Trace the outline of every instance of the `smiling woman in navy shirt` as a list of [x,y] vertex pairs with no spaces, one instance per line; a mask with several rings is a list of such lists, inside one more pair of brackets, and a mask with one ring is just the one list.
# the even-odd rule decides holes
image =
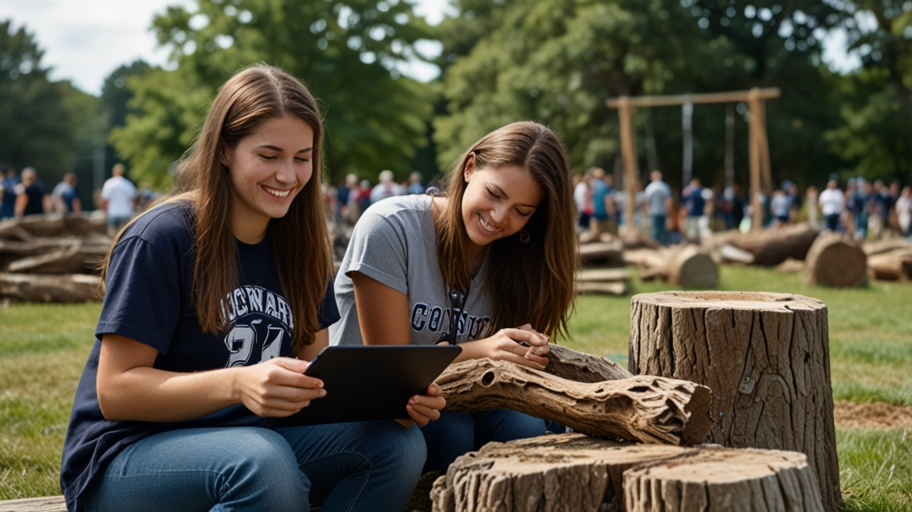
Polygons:
[[[392,421],[277,428],[277,419],[290,416],[326,394],[319,380],[303,375],[308,362],[328,342],[327,327],[339,318],[330,283],[332,264],[320,189],[322,122],[315,100],[301,83],[276,68],[260,65],[237,72],[219,91],[196,143],[179,165],[178,194],[138,218],[120,233],[103,266],[106,293],[93,348],[78,388],[64,449],[61,482],[69,511],[178,510],[307,510],[310,503],[322,503],[323,510],[403,510],[425,463],[425,445],[420,431]],[[434,385],[427,396],[415,396],[408,407],[412,420],[422,426],[437,418],[444,402]]]

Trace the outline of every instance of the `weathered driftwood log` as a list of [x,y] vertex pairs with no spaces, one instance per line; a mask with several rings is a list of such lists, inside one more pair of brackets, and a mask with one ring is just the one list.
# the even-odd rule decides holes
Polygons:
[[30,215],[20,218],[0,221],[0,240],[15,240],[26,241],[33,237],[49,237],[72,236],[84,237],[96,234],[104,235],[106,231],[106,219],[103,212],[88,212],[79,214],[70,214],[52,213],[37,215]]
[[608,380],[615,380],[624,379],[634,376],[629,371],[608,358],[596,356],[577,351],[555,344],[550,344],[549,362],[544,371],[561,378],[577,382],[588,383],[600,382]]
[[624,499],[626,512],[679,511],[725,511],[762,512],[785,511],[824,512],[818,485],[813,470],[808,466],[806,456],[799,452],[747,449],[706,448],[690,451],[674,458],[647,463],[634,467],[624,473]]
[[655,278],[660,278],[672,284],[688,288],[714,288],[718,281],[718,267],[706,251],[695,245],[682,245],[657,250],[643,249],[624,251],[624,263],[641,268],[640,278],[644,280]]
[[577,273],[576,278],[576,294],[585,294],[589,293],[615,295],[617,296],[630,294],[630,271],[626,269],[621,268],[619,269],[584,269]]
[[829,358],[827,312],[825,305],[818,300],[791,294],[732,292],[663,292],[637,295],[632,298],[629,368],[632,372],[693,381],[710,387],[713,392],[712,415],[714,422],[708,441],[730,447],[780,449],[805,453],[817,476],[825,509],[835,510],[840,497]]
[[580,259],[584,266],[597,266],[616,267],[623,266],[623,261],[622,257],[623,251],[623,243],[618,240],[613,242],[606,242],[584,243],[579,245],[578,252]]
[[100,276],[84,274],[48,275],[0,273],[0,297],[5,298],[24,301],[53,302],[82,302],[99,300],[97,293],[100,280]]
[[907,248],[900,248],[887,252],[876,253],[867,257],[867,265],[874,278],[879,280],[898,281],[906,282],[912,279],[912,247]]
[[833,287],[843,287],[864,286],[867,281],[867,274],[866,255],[852,238],[833,232],[821,233],[808,252],[806,260],[805,279],[808,285],[821,285]]
[[753,264],[764,266],[775,266],[790,257],[795,259],[804,260],[811,246],[819,231],[806,222],[775,229],[770,229],[748,233],[743,233],[732,230],[709,237],[702,242],[708,248],[714,249],[727,244],[751,253],[754,258]]
[[[431,496],[434,512],[559,512],[597,512],[620,511],[626,502],[628,511],[713,511],[822,510],[814,507],[798,508],[735,508],[725,505],[726,488],[755,492],[756,487],[749,484],[755,482],[771,495],[763,497],[771,504],[813,503],[813,499],[797,502],[792,497],[816,493],[816,485],[807,488],[805,474],[809,473],[803,454],[775,451],[726,449],[706,446],[687,448],[665,445],[645,445],[599,439],[574,433],[547,436],[504,443],[489,443],[480,450],[457,458],[445,474],[435,481]],[[638,483],[652,484],[661,468],[668,468],[660,478],[685,482],[703,476],[704,483],[685,486],[685,492],[698,486],[715,498],[704,508],[672,507],[652,501],[652,508],[629,508],[631,496],[638,505],[655,487],[633,485]],[[776,477],[783,478],[782,483],[776,484]]]
[[594,436],[679,445],[702,444],[710,427],[711,421],[708,414],[711,395],[709,388],[686,381],[648,376],[592,383],[575,382],[510,362],[479,359],[453,364],[436,380],[447,402],[447,409],[467,413],[504,408],[519,411],[541,418],[558,422],[579,432]]

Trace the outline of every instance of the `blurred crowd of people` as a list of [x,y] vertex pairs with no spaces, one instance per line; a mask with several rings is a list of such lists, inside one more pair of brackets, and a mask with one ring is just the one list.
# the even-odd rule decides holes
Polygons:
[[[17,218],[29,215],[57,212],[64,214],[77,214],[92,208],[86,209],[77,186],[79,180],[74,172],[66,173],[58,184],[54,186],[50,193],[40,179],[35,168],[25,167],[18,176],[15,168],[10,165],[0,165],[2,176],[0,183],[0,219]],[[112,176],[105,181],[101,189],[95,192],[92,203],[96,208],[106,213],[109,234],[113,236],[135,216],[161,195],[145,184],[140,190],[124,176],[125,170],[124,166],[118,163],[112,167]]]
[[[860,177],[846,180],[845,187],[840,189],[838,177],[833,175],[822,192],[810,185],[802,195],[794,182],[786,180],[771,194],[759,194],[758,199],[763,211],[763,228],[775,229],[801,221],[807,221],[816,228],[842,232],[861,240],[882,238],[888,236],[912,237],[912,190],[896,181],[887,186],[882,180],[868,181]],[[705,188],[699,178],[693,178],[678,194],[665,182],[660,171],[650,173],[650,182],[645,188],[637,182],[633,220],[640,232],[648,233],[651,238],[664,245],[688,241],[698,243],[701,237],[715,231],[738,229],[745,232],[750,231],[753,220],[753,207],[736,182],[728,187]],[[627,192],[621,188],[615,188],[613,176],[600,168],[593,168],[575,177],[574,193],[578,214],[578,230],[581,241],[597,240],[604,233],[616,234],[625,227]]]
[[430,188],[424,184],[422,174],[416,171],[411,173],[406,181],[399,183],[395,181],[394,173],[390,170],[382,170],[378,176],[378,181],[374,186],[369,179],[359,179],[357,175],[351,173],[347,175],[344,182],[338,186],[326,183],[323,184],[324,200],[328,218],[335,228],[350,227],[354,225],[362,213],[371,205],[383,199],[396,196],[411,194],[423,194]]

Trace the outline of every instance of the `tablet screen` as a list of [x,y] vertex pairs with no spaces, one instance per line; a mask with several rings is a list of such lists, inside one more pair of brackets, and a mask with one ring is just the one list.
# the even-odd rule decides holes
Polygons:
[[448,345],[390,345],[386,346],[327,346],[311,363],[304,374],[323,380],[327,395],[311,401],[310,405],[292,416],[279,420],[281,426],[306,425],[345,422],[408,418],[405,405],[412,396],[423,393],[461,351],[461,347]]

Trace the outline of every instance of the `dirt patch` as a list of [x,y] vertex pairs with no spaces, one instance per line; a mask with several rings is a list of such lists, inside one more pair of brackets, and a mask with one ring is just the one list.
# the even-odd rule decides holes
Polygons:
[[912,407],[891,405],[881,402],[858,404],[847,402],[836,402],[834,415],[836,427],[847,428],[879,429],[905,428],[912,429]]

